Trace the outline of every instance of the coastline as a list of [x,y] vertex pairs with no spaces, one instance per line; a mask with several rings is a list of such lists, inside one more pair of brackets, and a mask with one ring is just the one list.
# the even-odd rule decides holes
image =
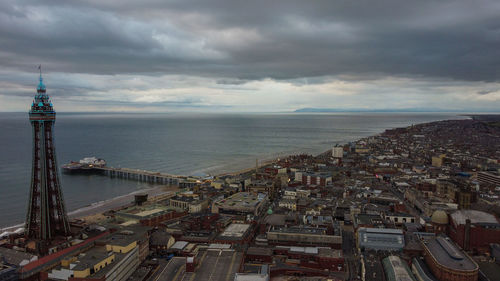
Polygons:
[[[80,219],[85,217],[92,216],[116,209],[120,209],[126,205],[133,203],[135,194],[148,194],[148,200],[155,198],[167,196],[174,193],[178,188],[162,185],[156,187],[145,189],[137,190],[129,193],[104,200],[92,203],[88,205],[69,212],[68,213],[68,217],[71,219]],[[12,232],[20,228],[24,227],[24,223],[14,225],[0,228],[0,234],[4,232]]]
[[[68,216],[73,219],[75,219],[94,215],[118,208],[122,207],[132,202],[135,194],[142,193],[148,193],[149,196],[165,195],[172,191],[163,190],[166,186],[158,186],[150,188],[138,190],[111,198],[106,200],[91,203],[85,206],[72,211],[68,212]],[[331,149],[327,149],[320,153],[302,152],[288,152],[274,153],[264,158],[264,160],[259,161],[259,168],[270,165],[278,158],[287,157],[291,155],[303,153],[307,154],[311,154],[316,157],[323,154],[328,153]],[[214,176],[234,176],[247,173],[254,170],[256,166],[247,166],[246,168],[238,169],[233,171],[213,173]],[[7,231],[13,231],[24,226],[24,223],[13,225],[0,228],[0,233]],[[389,127],[365,137],[363,136],[350,141],[354,142],[367,137],[380,134],[389,129],[400,128],[398,127]],[[417,124],[429,124],[437,121],[432,121],[430,122],[416,123]],[[464,120],[471,119],[471,116],[467,116]],[[457,120],[455,119],[444,119],[439,121],[452,120]],[[456,115],[457,118],[464,115]],[[348,142],[338,143],[342,145]],[[405,126],[400,127],[404,128]]]

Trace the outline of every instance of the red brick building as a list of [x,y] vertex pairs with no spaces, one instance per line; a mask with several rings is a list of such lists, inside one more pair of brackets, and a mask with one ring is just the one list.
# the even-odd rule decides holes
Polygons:
[[294,247],[278,246],[274,248],[274,255],[283,255],[292,260],[299,260],[298,266],[304,267],[324,270],[333,271],[344,271],[344,258],[341,250],[335,250],[331,248],[325,247]]
[[426,263],[432,273],[438,280],[445,281],[477,281],[478,277],[479,267],[476,262],[469,257],[466,253],[461,250],[447,237],[440,236],[436,238],[434,237],[427,238],[423,240],[422,244],[424,251],[423,255]]
[[273,248],[268,248],[250,247],[247,251],[245,259],[246,262],[273,263],[273,256],[282,258],[284,257],[287,263],[293,263],[295,266],[315,269],[332,271],[333,272],[344,271],[344,258],[341,250],[337,250],[327,247],[299,247],[277,246]]
[[467,251],[471,251],[481,253],[489,252],[489,244],[494,243],[500,243],[500,223],[498,219],[495,215],[489,213],[473,210],[458,210],[450,215],[450,221],[448,233],[450,238],[462,248]]

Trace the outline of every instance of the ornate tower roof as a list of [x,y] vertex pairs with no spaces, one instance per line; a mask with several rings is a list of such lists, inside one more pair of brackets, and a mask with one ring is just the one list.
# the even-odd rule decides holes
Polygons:
[[40,70],[40,72],[39,83],[37,87],[37,92],[45,92],[46,90],[46,88],[43,82],[43,80],[42,75]]
[[40,74],[38,87],[37,85],[37,92],[35,96],[32,104],[30,113],[40,113],[44,112],[49,113],[53,113],[54,111],[53,106],[48,95],[46,93],[46,87],[43,81],[41,69],[41,66],[39,66]]

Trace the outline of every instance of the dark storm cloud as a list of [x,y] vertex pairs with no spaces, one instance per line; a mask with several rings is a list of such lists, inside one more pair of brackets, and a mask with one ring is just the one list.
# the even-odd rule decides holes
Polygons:
[[477,94],[480,95],[486,95],[497,92],[499,90],[481,90],[483,91],[478,91]]
[[215,77],[223,83],[267,78],[286,79],[335,75],[355,78],[394,76],[437,77],[471,81],[499,81],[500,59],[500,2],[496,1],[301,1],[222,1],[218,0],[136,1],[54,1],[3,1],[0,5],[0,64],[5,68],[27,71],[40,62],[53,71],[106,74],[138,73],[179,74]]

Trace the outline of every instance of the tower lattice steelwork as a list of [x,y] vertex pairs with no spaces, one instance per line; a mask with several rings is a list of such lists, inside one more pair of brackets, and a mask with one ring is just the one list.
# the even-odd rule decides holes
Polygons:
[[30,195],[26,220],[26,233],[28,238],[40,240],[50,240],[56,236],[67,236],[70,232],[69,225],[60,184],[53,137],[53,129],[56,115],[49,97],[46,93],[46,88],[43,82],[40,68],[40,81],[37,88],[37,93],[33,101],[29,115],[30,122],[32,126],[33,143],[32,174],[31,180]]

